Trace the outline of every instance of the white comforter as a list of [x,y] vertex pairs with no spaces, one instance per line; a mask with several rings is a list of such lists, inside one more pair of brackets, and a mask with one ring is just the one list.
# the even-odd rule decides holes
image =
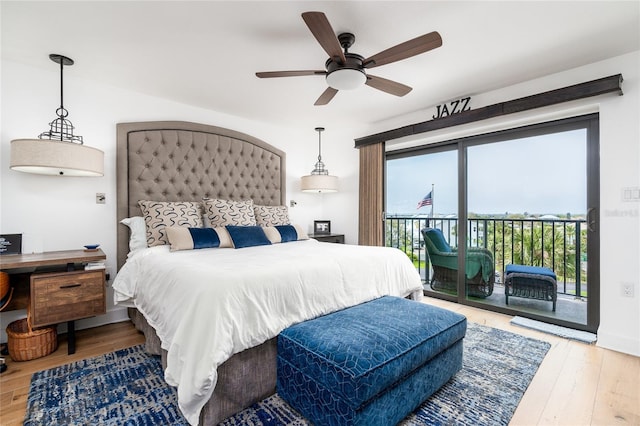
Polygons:
[[153,247],[139,252],[130,258],[119,272],[113,284],[116,303],[133,302],[155,329],[168,355],[165,379],[169,384],[177,387],[179,406],[187,420],[194,425],[198,423],[200,411],[212,394],[217,380],[217,367],[234,354],[273,338],[283,329],[293,324],[386,295],[402,296],[422,289],[421,278],[407,256],[398,249],[323,243],[309,240],[239,249],[210,249],[170,252],[168,246]]

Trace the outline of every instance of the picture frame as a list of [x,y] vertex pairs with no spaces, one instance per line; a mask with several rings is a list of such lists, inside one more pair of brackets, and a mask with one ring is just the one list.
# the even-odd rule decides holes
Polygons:
[[327,220],[314,220],[314,234],[330,234],[331,232],[331,222]]

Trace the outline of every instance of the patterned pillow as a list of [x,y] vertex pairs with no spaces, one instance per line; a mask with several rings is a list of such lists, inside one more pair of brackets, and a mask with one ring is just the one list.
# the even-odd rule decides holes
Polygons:
[[205,199],[204,202],[205,213],[209,221],[210,227],[223,227],[228,225],[241,226],[255,226],[256,224],[252,200],[240,201],[235,201],[215,199]]
[[169,243],[166,236],[165,227],[170,226],[181,226],[186,227],[201,228],[203,224],[201,209],[201,204],[198,202],[163,202],[140,200],[139,205],[143,213],[146,226],[147,243],[149,247],[160,245],[164,245]]
[[233,246],[230,236],[226,228],[198,228],[176,227],[165,227],[166,234],[171,246],[170,251],[210,248],[220,247],[221,248],[229,248]]
[[269,226],[263,228],[265,234],[272,244],[289,242],[292,241],[307,240],[309,238],[305,231],[298,225],[280,225],[273,227]]
[[288,208],[285,206],[270,206],[254,205],[254,211],[257,225],[262,226],[270,226],[287,225],[291,223],[288,215]]

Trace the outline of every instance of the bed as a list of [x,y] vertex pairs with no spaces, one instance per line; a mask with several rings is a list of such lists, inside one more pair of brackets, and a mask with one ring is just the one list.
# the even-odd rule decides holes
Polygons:
[[[130,227],[118,224],[118,273],[113,285],[117,303],[130,305],[129,314],[136,327],[145,334],[147,351],[162,356],[166,382],[177,387],[179,406],[190,424],[213,425],[275,392],[276,338],[278,332],[289,325],[388,294],[419,299],[423,296],[421,279],[403,252],[389,248],[334,245],[306,238],[299,226],[292,241],[241,248],[213,248],[171,251],[167,243],[130,252]],[[117,222],[144,215],[138,201],[202,203],[205,199],[242,201],[250,200],[258,206],[283,206],[286,201],[286,157],[284,152],[254,137],[228,129],[194,123],[170,121],[117,124]]]

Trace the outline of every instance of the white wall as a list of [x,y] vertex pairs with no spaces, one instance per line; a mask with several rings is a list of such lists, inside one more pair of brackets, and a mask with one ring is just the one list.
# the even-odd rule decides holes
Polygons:
[[[640,188],[640,51],[487,93],[475,94],[460,93],[460,97],[472,95],[471,108],[477,108],[620,73],[624,76],[623,96],[610,94],[451,128],[388,143],[388,149],[396,149],[441,141],[474,134],[478,134],[592,112],[600,112],[600,253],[601,257],[600,274],[600,326],[598,330],[598,345],[604,347],[640,356],[640,201],[622,202],[622,188]],[[406,125],[428,120],[435,112],[435,105],[416,113],[377,124],[369,129],[367,134],[372,134]],[[635,297],[623,297],[621,288],[624,283],[632,283]]]
[[[82,248],[86,244],[99,243],[107,256],[108,269],[113,275],[116,259],[116,228],[116,199],[115,153],[116,147],[116,123],[125,122],[163,120],[184,120],[225,127],[249,134],[274,145],[287,153],[287,206],[292,198],[299,204],[289,210],[292,222],[311,229],[314,219],[331,219],[334,232],[345,233],[347,243],[357,243],[357,179],[358,153],[353,147],[353,141],[362,131],[325,122],[303,127],[293,124],[284,128],[185,105],[75,78],[72,70],[65,70],[65,106],[76,129],[75,133],[84,137],[85,144],[105,151],[105,176],[97,178],[79,178],[35,175],[9,170],[10,140],[21,138],[33,138],[47,129],[59,104],[59,69],[52,66],[50,72],[4,60],[1,67],[0,176],[0,234],[23,233],[23,253]],[[339,176],[340,193],[335,194],[308,194],[300,192],[299,178],[312,170],[317,158],[317,135],[314,126],[323,126],[327,129],[323,134],[323,159],[332,174]],[[124,319],[127,315],[123,309],[112,305],[112,291],[108,289],[108,315],[78,322],[78,329]],[[9,322],[25,316],[25,310],[0,313],[1,327],[0,341],[6,341],[5,328]],[[106,205],[95,204],[96,192],[106,193]]]

